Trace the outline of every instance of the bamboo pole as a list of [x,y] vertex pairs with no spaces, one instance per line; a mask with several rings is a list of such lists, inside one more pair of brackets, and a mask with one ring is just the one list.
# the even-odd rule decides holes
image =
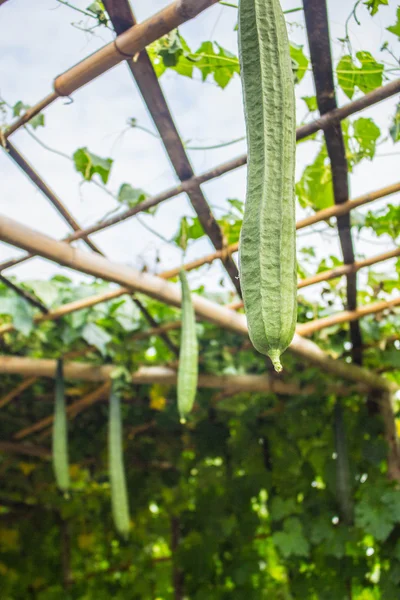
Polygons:
[[32,385],[36,381],[36,377],[32,376],[25,379],[17,386],[12,390],[0,399],[0,408],[2,408],[12,401],[15,398]]
[[[365,194],[353,200],[349,200],[339,205],[335,205],[317,212],[310,216],[300,220],[296,224],[296,229],[298,230],[322,221],[347,214],[354,209],[384,197],[400,191],[400,182],[399,182],[370,193]],[[118,216],[97,223],[89,227],[71,234],[66,237],[64,241],[72,242],[107,228],[158,204],[163,201],[172,197],[168,192],[147,199],[133,208],[128,210]],[[237,241],[226,249],[214,252],[215,258],[222,258],[225,252],[233,253],[238,250],[239,243]],[[187,191],[189,185],[202,176],[196,176],[189,180],[185,181],[181,186],[177,186],[174,190],[181,188],[179,192],[173,195],[177,195],[183,191]]]
[[357,308],[356,310],[350,311],[345,311],[319,319],[317,319],[309,323],[304,323],[297,325],[296,330],[299,335],[308,336],[317,331],[337,324],[355,321],[365,316],[378,313],[388,309],[392,309],[400,304],[400,297],[399,297],[386,301],[381,301]]
[[143,22],[137,24],[115,38],[112,42],[101,48],[56,78],[53,83],[54,91],[36,105],[27,110],[25,114],[11,125],[4,134],[6,138],[51,104],[60,96],[70,96],[77,90],[123,61],[132,58],[150,44],[199,14],[220,0],[204,0],[196,1],[174,2]]
[[[167,304],[180,307],[181,303],[181,294],[180,287],[155,276],[145,273],[140,273],[130,267],[114,263],[99,255],[91,254],[58,241],[4,216],[0,220],[0,240],[11,244],[78,271],[126,286],[129,290],[140,292]],[[332,359],[314,343],[295,334],[290,347],[295,354],[331,373],[349,380],[359,382],[374,388],[391,390],[394,386],[383,378],[360,367]],[[193,293],[192,298],[194,309],[197,315],[225,329],[248,336],[246,317]]]
[[[362,268],[369,266],[400,256],[400,247],[393,250],[367,259],[365,259],[349,265],[344,265],[331,270],[327,270],[298,282],[299,289],[336,278],[349,273],[356,272]],[[38,323],[49,320],[56,320],[66,315],[76,311],[91,307],[100,303],[108,301],[130,293],[129,289],[122,287],[104,293],[88,297],[81,300],[71,302],[50,311],[44,315],[37,315],[34,319],[35,323]],[[194,269],[203,264],[203,258],[187,263],[181,267],[162,272],[158,276],[164,279],[172,278],[176,276],[181,268],[187,271]],[[0,326],[0,335],[16,330],[12,323],[7,323]],[[226,306],[234,311],[243,307],[242,301],[237,301]],[[153,335],[161,334],[166,332],[165,325],[147,330],[156,332]],[[144,337],[148,337],[145,330]],[[140,339],[140,333],[136,339]],[[172,325],[172,329],[177,328]]]
[[[286,395],[307,395],[313,390],[312,386],[302,389],[297,385],[272,379],[265,375],[199,375],[199,388],[233,388],[237,391],[274,393]],[[65,362],[64,367],[64,375],[66,379],[80,379],[104,383],[81,399],[67,407],[67,414],[70,419],[75,418],[79,413],[108,395],[110,384],[110,375],[115,368],[114,364],[98,367],[90,363],[81,363]],[[0,373],[14,374],[19,373],[34,373],[38,376],[55,378],[56,370],[56,361],[51,359],[35,359],[19,357],[0,356]],[[132,384],[152,384],[156,383],[171,384],[176,384],[177,374],[173,369],[162,367],[141,367],[132,374]],[[21,430],[14,435],[15,440],[20,440],[51,425],[53,421],[53,414]]]
[[[18,454],[41,458],[43,459],[50,460],[51,458],[51,452],[46,448],[34,445],[22,444],[17,443],[13,442],[7,442],[3,441],[5,442],[0,442],[0,453],[13,454]],[[1,505],[1,499],[0,502]]]
[[[209,375],[199,374],[199,388],[232,388],[236,390],[251,392],[271,392],[289,395],[305,394],[309,393],[311,388],[302,389],[296,384],[286,383],[278,379],[271,379],[266,375]],[[45,377],[54,379],[56,374],[56,359],[39,359],[27,357],[0,355],[0,373],[11,375],[21,374],[27,376]],[[112,373],[117,366],[110,364],[99,366],[89,363],[73,361],[64,361],[64,376],[66,380],[73,379],[94,382],[109,382]],[[133,372],[131,378],[132,384],[150,384],[159,383],[167,385],[176,385],[177,370],[163,366],[142,366]],[[76,412],[70,405],[70,414]]]
[[[95,403],[102,398],[108,393],[111,384],[107,381],[85,396],[80,400],[68,406],[66,410],[68,418],[72,419],[80,412],[89,406]],[[20,440],[35,432],[40,431],[53,423],[54,419],[54,415],[50,415],[44,418],[30,426],[27,427],[19,431],[14,435],[14,439]]]
[[[62,240],[68,243],[81,239],[117,224],[139,213],[149,209],[188,190],[192,186],[211,180],[237,167],[245,164],[242,159],[236,159],[188,180],[179,185],[155,196],[148,198],[134,207],[114,217],[100,221],[89,227],[75,232]],[[345,214],[356,208],[400,191],[400,182],[399,182],[363,195],[353,200],[318,211],[314,214],[298,221],[295,228],[298,230],[328,219]],[[191,263],[187,270],[211,263],[215,260],[224,258],[226,254],[232,254],[238,250],[238,241],[223,250],[216,251]],[[24,262],[34,255],[30,253],[26,255],[0,263],[0,272]],[[178,273],[177,268],[165,273],[167,278],[171,277]]]

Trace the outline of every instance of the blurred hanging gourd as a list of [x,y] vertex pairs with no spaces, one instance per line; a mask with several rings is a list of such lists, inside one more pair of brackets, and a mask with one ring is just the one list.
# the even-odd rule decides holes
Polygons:
[[185,271],[181,271],[179,275],[181,284],[182,296],[182,322],[180,346],[177,390],[178,402],[178,406],[181,422],[185,422],[187,416],[192,410],[196,394],[198,378],[198,345],[196,333],[196,320],[191,298],[191,294]]
[[63,373],[63,362],[61,359],[57,361],[55,385],[55,403],[53,429],[52,450],[53,467],[58,487],[65,492],[69,489],[70,484],[68,460],[68,444],[67,421],[65,401],[65,389]]

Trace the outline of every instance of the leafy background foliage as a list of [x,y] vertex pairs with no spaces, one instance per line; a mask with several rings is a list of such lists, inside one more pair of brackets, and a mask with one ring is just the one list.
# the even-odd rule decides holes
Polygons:
[[[149,598],[167,600],[177,597],[181,581],[186,597],[194,600],[213,599],[392,600],[397,597],[400,581],[400,500],[398,490],[388,482],[383,424],[357,389],[349,387],[341,400],[349,455],[350,493],[355,508],[350,523],[345,519],[340,488],[341,467],[334,438],[334,409],[337,400],[331,378],[286,353],[284,380],[301,386],[298,395],[250,394],[199,389],[196,410],[185,428],[179,424],[173,386],[134,386],[123,393],[125,456],[133,531],[127,543],[119,539],[112,526],[107,466],[107,398],[79,415],[70,425],[71,495],[66,499],[56,491],[50,461],[0,455],[0,592],[5,600],[68,598]],[[176,357],[162,339],[134,337],[149,327],[132,298],[125,297],[68,315],[56,322],[34,323],[35,310],[6,286],[0,285],[0,320],[14,324],[16,330],[1,337],[2,353],[47,358],[82,352],[92,364],[114,363],[133,371],[140,365],[176,364]],[[153,44],[148,51],[161,83],[170,71],[187,80],[227,88],[239,75],[238,56],[212,39],[195,46],[178,30]],[[335,66],[337,92],[351,100],[399,75],[400,6],[396,21],[384,31],[381,51],[354,50],[346,27]],[[239,337],[204,322],[198,325],[202,373],[217,374],[263,373],[271,367]],[[125,181],[115,194],[108,185],[116,160],[83,145],[65,156],[85,183],[99,187],[110,196],[110,213],[141,203],[150,193]],[[365,367],[382,372],[400,386],[398,318],[391,312],[362,319]],[[388,141],[395,146],[400,140],[400,104],[384,131],[370,116],[357,116],[342,123],[350,171],[378,156],[381,144]],[[299,175],[296,186],[299,208],[307,214],[333,204],[331,171],[322,134],[300,145],[312,144],[314,157]],[[1,440],[10,440],[18,430],[52,413],[54,383],[40,379],[1,413]],[[110,285],[94,281],[83,283],[59,274],[47,280],[30,278],[18,283],[50,308],[108,290]],[[392,245],[398,242],[400,214],[396,201],[351,213],[356,237]],[[320,296],[299,295],[299,323],[331,314],[342,308],[345,297],[345,282],[334,279],[320,286]],[[398,293],[400,263],[374,267],[362,272],[359,299],[361,305]],[[299,274],[301,278],[342,264],[336,255],[321,256],[308,236],[299,243]],[[188,253],[205,235],[196,216],[184,214],[170,239],[161,239],[182,254]],[[243,198],[228,198],[217,217],[229,244],[237,241],[243,215]],[[335,356],[350,361],[346,327],[338,324],[313,336],[320,346]],[[234,297],[222,284],[215,292],[206,287],[208,266],[191,278],[193,291],[226,303]],[[311,74],[306,48],[291,42],[294,78],[298,85]],[[378,19],[389,0],[358,1],[350,18],[359,20]],[[160,324],[179,319],[179,311],[139,295],[140,301]],[[105,29],[109,21],[100,1],[85,7],[84,29]],[[0,107],[5,125],[27,108],[22,99],[11,104],[3,100]],[[298,96],[304,123],[318,115],[315,96]],[[67,399],[70,404],[93,389],[86,382],[67,382]],[[29,123],[30,135],[38,136],[47,124],[43,113]],[[122,135],[138,129],[155,136],[133,116]],[[318,234],[323,241],[336,234],[333,223],[324,223]],[[0,385],[2,396],[17,383],[16,377],[3,376]],[[157,208],[146,215],[146,226],[153,229]],[[48,437],[39,434],[31,440],[41,446],[48,446]],[[169,338],[179,345],[179,332],[172,331]],[[195,142],[184,141],[189,151]],[[300,391],[312,383],[312,391]]]

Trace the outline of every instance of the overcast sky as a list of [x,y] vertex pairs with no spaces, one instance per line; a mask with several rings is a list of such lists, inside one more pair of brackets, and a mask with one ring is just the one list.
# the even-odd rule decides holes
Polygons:
[[[115,193],[124,181],[153,194],[175,184],[176,178],[159,140],[139,130],[129,130],[121,137],[128,118],[135,117],[141,125],[155,130],[126,64],[121,64],[74,94],[72,104],[60,98],[45,111],[46,127],[37,130],[37,135],[47,144],[71,156],[77,148],[85,146],[98,155],[115,159],[108,187]],[[33,105],[51,91],[53,78],[112,39],[111,31],[98,28],[96,36],[88,34],[71,25],[82,20],[78,14],[54,0],[9,0],[0,9],[0,93],[11,105],[19,100]],[[206,145],[230,140],[245,135],[240,82],[238,76],[222,91],[210,80],[204,84],[168,72],[159,79],[182,138]],[[67,160],[43,149],[21,129],[12,137],[12,141],[56,192],[81,226],[88,226],[115,207],[113,199],[91,184],[80,185],[81,177]],[[65,236],[70,230],[50,204],[6,155],[0,152],[0,212],[56,238]],[[154,269],[154,257],[159,249],[162,261],[156,269],[169,268],[180,264],[180,253],[148,232],[133,218],[118,226],[97,234],[92,237],[110,259],[139,267],[145,264]],[[214,6],[180,29],[193,50],[204,40],[214,39],[233,52],[238,52],[235,32],[236,10],[228,7]],[[381,56],[379,49],[386,38],[395,45],[395,37],[384,29],[395,22],[396,2],[389,0],[389,7],[383,7],[373,20],[361,6],[359,13],[362,29],[352,22],[353,48],[370,50],[377,59]],[[393,155],[360,165],[350,179],[351,198],[399,180],[399,156]],[[205,185],[203,189],[211,205],[225,208],[227,198],[244,198],[246,168],[242,168]],[[161,205],[155,218],[144,215],[143,219],[168,238],[175,234],[181,216],[194,214],[190,204],[183,195]],[[246,151],[244,142],[220,150],[189,152],[196,174]],[[337,38],[344,36],[344,23],[353,2],[348,0],[328,0],[334,54],[341,52]],[[71,276],[73,272],[41,259],[35,259],[9,271],[22,279],[47,277],[60,271]],[[319,258],[331,254],[341,255],[336,238],[322,240],[316,234],[299,237],[299,247],[316,245]],[[363,116],[372,116],[386,135],[398,97],[363,112]],[[166,0],[135,0],[132,5],[138,20],[142,20],[168,4]],[[301,12],[289,16],[289,22],[298,23],[289,27],[290,37],[294,42],[307,45]],[[315,155],[315,142],[302,143],[298,152],[298,176]],[[371,255],[383,252],[388,243],[381,239],[379,244],[356,240],[357,255]],[[189,259],[212,251],[211,243],[204,239],[193,244],[188,254]],[[310,73],[296,91],[298,98],[315,93]],[[0,242],[0,261],[19,255],[19,251]],[[215,264],[207,276],[207,283],[216,286],[222,271],[219,264]],[[379,154],[396,152],[397,148],[390,141],[379,149]],[[297,8],[301,0],[282,0],[283,9]],[[192,276],[193,284],[206,281],[203,269]],[[75,5],[85,9],[89,0],[76,0]],[[304,104],[299,100],[299,119],[304,113]],[[384,205],[387,199],[374,203],[374,209]],[[348,100],[339,93],[338,101],[341,105]]]

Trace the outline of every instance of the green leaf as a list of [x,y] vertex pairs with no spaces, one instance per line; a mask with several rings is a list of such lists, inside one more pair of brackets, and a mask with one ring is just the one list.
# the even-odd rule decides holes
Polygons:
[[44,127],[45,125],[45,116],[43,113],[39,113],[31,119],[30,119],[29,123],[35,131],[38,127]]
[[81,173],[86,181],[90,181],[97,172],[105,185],[109,178],[110,172],[113,162],[113,160],[109,158],[105,159],[98,156],[92,153],[86,147],[78,149],[74,154],[73,158],[76,170]]
[[350,56],[345,56],[340,59],[337,65],[336,70],[338,84],[345,94],[346,94],[351,100],[354,94],[356,83],[356,68]]
[[287,558],[291,556],[308,556],[309,552],[309,543],[304,535],[302,525],[299,519],[295,517],[290,517],[284,520],[282,531],[275,532],[272,536],[275,545],[282,555],[283,557]]
[[400,522],[400,494],[398,490],[392,488],[380,486],[382,487],[369,488],[363,495],[356,508],[355,514],[356,518],[356,525],[366,530],[366,532],[374,536],[377,540],[382,541],[388,537],[396,524]]
[[352,123],[354,137],[358,146],[358,153],[360,158],[366,157],[370,159],[374,157],[376,149],[376,143],[381,133],[379,128],[371,118],[367,118],[361,117]]
[[242,225],[242,218],[238,219],[231,215],[226,215],[220,219],[218,219],[218,223],[221,228],[225,238],[228,244],[234,243],[238,241],[240,232]]
[[388,4],[388,0],[364,0],[364,4],[367,8],[372,16],[373,16],[378,12],[379,8],[379,7],[384,5],[387,6]]
[[29,336],[33,328],[33,311],[28,302],[19,296],[14,296],[10,297],[0,297],[0,314],[11,315],[14,328],[25,336]]
[[384,65],[377,62],[369,52],[365,51],[360,51],[355,54],[361,66],[355,64],[349,55],[342,57],[337,66],[336,71],[339,86],[348,97],[352,99],[356,88],[365,93],[372,91],[382,85]]
[[317,100],[316,96],[303,96],[301,99],[306,103],[307,109],[311,112],[318,110]]
[[333,197],[332,178],[330,163],[328,157],[325,143],[323,143],[321,149],[313,163],[305,168],[300,179],[296,184],[295,189],[298,200],[302,207],[311,207],[315,210],[319,210],[327,207],[333,205],[334,201]]
[[382,209],[376,212],[368,212],[365,219],[365,226],[372,228],[377,236],[380,236],[386,234],[396,240],[400,234],[400,205],[396,205],[388,204],[387,208]]
[[149,195],[143,190],[139,188],[134,188],[129,184],[126,183],[121,185],[118,194],[118,202],[130,208],[134,207],[138,204],[144,201]]
[[204,235],[204,231],[200,222],[198,218],[187,217],[185,216],[181,218],[180,225],[178,231],[173,240],[176,244],[184,250],[186,250],[188,245],[189,240],[195,240],[200,238]]
[[242,216],[244,213],[244,205],[243,201],[236,199],[232,199],[228,198],[227,201],[238,214]]
[[94,323],[87,323],[83,329],[81,334],[83,338],[89,345],[93,345],[99,350],[102,355],[106,355],[106,347],[107,343],[111,340],[111,336],[103,329]]
[[274,496],[271,502],[270,508],[271,518],[273,520],[278,521],[291,515],[301,512],[301,507],[297,504],[293,498],[283,498],[279,496]]
[[303,51],[303,46],[295,44],[292,41],[290,44],[290,54],[292,61],[292,66],[295,80],[295,84],[301,82],[306,73],[309,63],[309,59],[305,55]]
[[195,61],[195,67],[200,70],[203,82],[207,79],[210,74],[216,82],[223,90],[235,74],[240,72],[239,62],[237,57],[217,43],[215,45],[219,51],[217,53],[214,48],[214,42],[207,41],[202,43],[198,50],[190,56]]
[[12,108],[14,118],[15,117],[18,117],[22,114],[20,113],[24,112],[31,107],[30,106],[25,104],[21,101],[18,101]]
[[397,9],[397,20],[395,24],[391,26],[387,27],[387,30],[395,35],[399,38],[400,38],[400,5]]
[[395,143],[400,140],[400,103],[398,103],[396,107],[396,109],[395,113],[393,117],[392,125],[389,130],[390,135],[394,143]]

